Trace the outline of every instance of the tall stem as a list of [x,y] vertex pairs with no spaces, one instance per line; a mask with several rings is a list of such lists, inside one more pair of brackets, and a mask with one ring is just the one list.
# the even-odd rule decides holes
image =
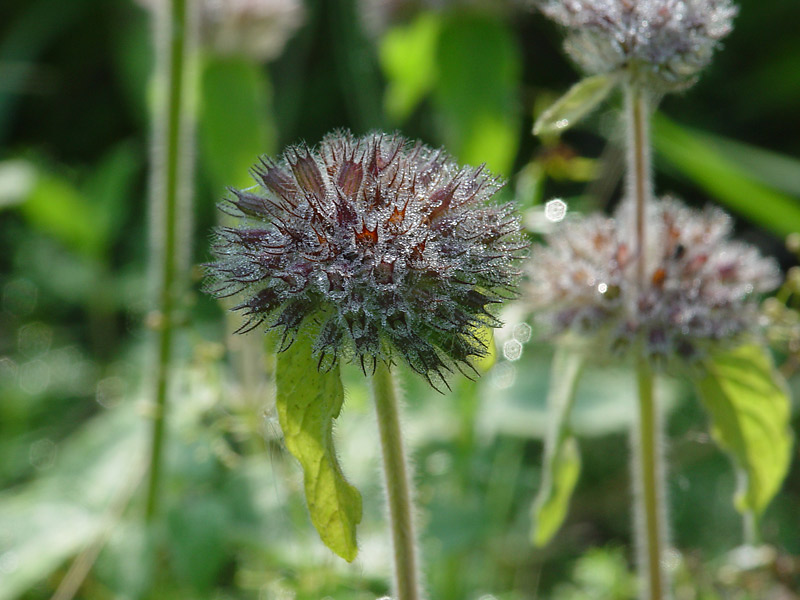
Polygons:
[[636,83],[630,83],[626,89],[625,99],[627,119],[627,190],[628,200],[634,203],[634,236],[636,263],[636,280],[640,290],[644,289],[646,278],[646,250],[647,246],[646,229],[647,208],[653,197],[650,136],[649,108],[646,95]]
[[666,532],[664,486],[664,468],[663,464],[660,415],[656,406],[653,390],[653,375],[645,358],[641,358],[637,369],[638,391],[638,427],[634,429],[633,443],[636,514],[635,524],[641,581],[640,587],[642,600],[662,600],[667,598],[666,577],[663,568],[663,555]]
[[159,483],[165,432],[165,424],[177,301],[183,279],[180,267],[181,241],[179,215],[182,196],[188,195],[187,165],[192,155],[191,148],[181,148],[189,135],[188,117],[184,114],[189,76],[187,49],[191,27],[188,6],[192,0],[170,0],[167,6],[159,9],[156,15],[156,86],[161,95],[154,118],[152,153],[151,222],[156,260],[158,316],[153,323],[157,330],[157,356],[155,368],[154,412],[152,419],[150,467],[146,507],[146,519],[151,521],[157,512]]
[[[633,430],[632,446],[635,489],[635,530],[641,582],[641,600],[663,600],[668,597],[665,573],[662,566],[666,529],[663,462],[660,418],[654,395],[653,373],[640,343],[637,362],[638,406],[638,424]],[[646,94],[634,79],[626,88],[625,101],[627,120],[627,201],[633,204],[634,250],[637,297],[647,289],[647,225],[648,207],[653,197],[650,134],[650,110]]]
[[409,471],[404,451],[400,421],[398,396],[391,372],[385,364],[379,363],[373,378],[372,385],[381,442],[386,492],[393,543],[395,576],[394,583],[395,600],[422,600],[419,580],[413,502],[410,485]]

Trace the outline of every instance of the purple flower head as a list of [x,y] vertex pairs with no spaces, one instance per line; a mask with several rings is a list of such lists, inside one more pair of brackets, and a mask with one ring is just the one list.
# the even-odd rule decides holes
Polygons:
[[219,228],[213,250],[218,260],[208,266],[209,290],[219,297],[239,295],[243,301],[235,308],[249,317],[240,330],[246,332],[260,325],[281,330],[285,349],[302,328],[315,334],[314,351],[322,368],[332,366],[340,356],[359,361],[363,369],[399,355],[427,379],[443,380],[445,372],[487,352],[477,332],[478,326],[499,324],[488,307],[512,296],[519,273],[516,264],[526,245],[511,205],[488,203],[502,184],[482,168],[459,167],[449,155],[396,135],[370,134],[359,139],[343,131],[327,136],[315,151],[303,145],[290,148],[276,161],[264,160],[252,172],[259,185],[246,191],[232,190],[233,198],[220,206],[241,221],[238,226]]
[[625,354],[638,343],[653,362],[690,362],[702,357],[713,347],[735,343],[758,329],[757,294],[773,290],[780,282],[779,268],[773,260],[762,257],[755,248],[729,239],[732,227],[731,218],[719,209],[691,210],[672,198],[654,202],[650,210],[646,262],[647,282],[643,290],[637,289],[630,217],[623,211],[614,219],[596,216],[565,222],[547,237],[547,245],[536,249],[531,262],[529,296],[538,319],[551,336],[569,334],[590,344],[602,354]]
[[589,74],[625,71],[647,77],[654,86],[666,90],[685,87],[691,84],[698,73],[710,62],[713,52],[719,41],[730,33],[737,10],[730,0],[540,0],[541,12],[568,29],[565,49],[574,61]]

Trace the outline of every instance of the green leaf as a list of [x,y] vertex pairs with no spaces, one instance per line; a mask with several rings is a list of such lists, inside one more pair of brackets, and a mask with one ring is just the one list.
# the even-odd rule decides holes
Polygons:
[[566,516],[570,500],[580,473],[581,463],[577,441],[570,431],[569,418],[583,362],[583,357],[560,346],[553,359],[548,397],[549,428],[545,440],[545,457],[541,486],[532,508],[533,523],[531,537],[533,544],[538,547],[546,545],[561,526]]
[[574,85],[560,98],[540,115],[534,124],[533,135],[545,135],[563,132],[573,126],[589,114],[605,99],[618,83],[619,77],[615,72],[587,77]]
[[311,519],[324,543],[337,554],[349,562],[357,556],[356,527],[362,516],[362,505],[360,493],[346,481],[336,457],[332,437],[333,420],[338,417],[343,402],[344,394],[338,365],[326,372],[317,371],[317,362],[312,355],[312,338],[301,335],[287,350],[277,355],[277,395],[276,402],[279,420],[287,447],[300,463],[304,472],[304,486]]
[[262,154],[272,154],[276,149],[277,134],[271,115],[271,88],[265,71],[260,65],[241,57],[209,58],[203,64],[199,123],[201,158],[216,195],[229,186],[243,188],[254,185],[248,171]]
[[384,101],[387,114],[396,121],[402,121],[409,117],[424,96],[430,92],[436,80],[436,46],[441,26],[441,17],[433,12],[423,12],[415,20],[408,24],[395,26],[387,31],[380,43],[380,62],[382,69],[388,80]]
[[520,52],[514,36],[505,23],[477,14],[451,13],[443,23],[438,40],[436,56],[438,77],[433,91],[445,145],[461,162],[478,165],[485,162],[493,172],[509,175],[517,154],[521,116],[517,94],[520,86],[521,61]]
[[[653,121],[654,145],[659,155],[723,204],[756,223],[782,236],[796,231],[800,222],[800,202],[797,197],[778,190],[773,183],[754,173],[752,164],[748,168],[743,167],[742,160],[723,152],[703,134],[681,126],[657,114]],[[784,160],[777,168],[784,170],[789,168]],[[768,176],[772,176],[775,172],[769,172]]]
[[713,356],[705,362],[703,375],[694,380],[700,398],[712,417],[712,435],[721,448],[730,454],[739,472],[741,485],[736,495],[736,507],[740,512],[753,514],[757,517],[761,514],[779,489],[788,469],[793,441],[789,427],[790,403],[785,382],[774,368],[768,350],[758,345],[746,345]]

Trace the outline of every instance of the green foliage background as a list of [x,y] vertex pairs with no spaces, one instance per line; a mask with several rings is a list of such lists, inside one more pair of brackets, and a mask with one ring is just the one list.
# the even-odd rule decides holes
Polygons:
[[[349,565],[323,547],[309,521],[299,466],[285,450],[274,405],[270,362],[258,333],[229,340],[222,308],[199,293],[199,275],[188,300],[178,349],[182,364],[172,391],[161,518],[149,529],[142,524],[151,341],[145,325],[149,311],[147,184],[151,36],[144,9],[126,0],[14,0],[0,4],[0,598],[48,599],[74,581],[76,598],[375,599],[387,592],[389,553],[378,473],[378,443],[366,387],[358,369],[344,366],[345,404],[334,431],[342,470],[364,497],[359,557]],[[560,50],[560,32],[527,7],[512,2],[451,2],[434,12],[421,2],[389,2],[391,17],[384,29],[368,23],[357,0],[307,0],[305,22],[277,59],[263,65],[244,58],[203,55],[199,89],[196,191],[194,197],[192,263],[208,260],[208,242],[225,185],[248,186],[247,168],[258,156],[302,139],[313,143],[334,128],[400,130],[509,177],[507,189],[531,224],[542,201],[558,194],[579,212],[604,208],[617,199],[622,160],[613,131],[617,120],[613,103],[563,138],[540,142],[530,134],[533,118],[579,78]],[[627,430],[634,376],[623,369],[587,369],[577,391],[572,427],[581,437],[581,475],[565,526],[549,547],[534,549],[529,540],[531,502],[540,487],[550,350],[528,341],[517,361],[505,359],[502,349],[526,314],[511,310],[497,362],[479,383],[455,379],[453,393],[442,397],[403,372],[421,510],[422,552],[431,599],[632,598]],[[782,248],[784,235],[800,230],[800,75],[800,4],[781,0],[743,0],[734,32],[694,89],[666,99],[655,125],[657,182],[696,206],[715,200],[737,214],[738,234],[790,266],[797,260]],[[730,500],[736,486],[731,465],[709,440],[703,411],[685,381],[662,382],[669,405],[669,485],[674,531],[676,588],[686,599],[760,599],[800,597],[800,475],[797,463],[763,518],[764,549],[748,554],[741,550],[741,522]],[[778,360],[792,376],[795,356],[780,354]]]

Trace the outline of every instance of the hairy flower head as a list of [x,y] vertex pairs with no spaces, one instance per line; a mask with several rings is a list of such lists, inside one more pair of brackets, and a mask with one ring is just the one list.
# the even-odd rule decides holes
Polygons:
[[547,245],[535,250],[530,266],[531,282],[529,296],[540,323],[554,336],[569,334],[585,341],[601,354],[624,354],[638,343],[653,362],[694,361],[714,347],[735,343],[758,328],[758,305],[755,295],[773,290],[780,282],[779,269],[773,260],[762,257],[755,248],[729,239],[732,227],[731,218],[719,209],[691,210],[672,198],[654,202],[649,215],[648,246],[646,260],[647,283],[641,291],[636,281],[636,258],[632,250],[633,225],[625,209],[613,219],[597,215],[564,223],[546,239]]
[[345,132],[328,135],[316,151],[304,146],[291,147],[276,161],[264,160],[252,171],[258,185],[246,191],[232,190],[233,196],[221,208],[242,220],[237,227],[219,228],[214,248],[217,261],[209,265],[210,290],[218,296],[240,295],[244,299],[236,308],[249,318],[241,328],[244,332],[262,324],[282,331],[285,349],[307,322],[316,333],[314,348],[321,365],[333,365],[339,356],[359,360],[363,367],[401,355],[412,368],[428,378],[443,379],[444,372],[487,352],[476,328],[498,324],[488,307],[512,295],[518,272],[515,263],[525,246],[516,216],[509,204],[493,205],[488,202],[502,184],[481,168],[460,167],[445,153],[394,135],[371,134],[358,139]]
[[579,66],[590,74],[594,74],[625,70],[647,76],[653,85],[663,89],[680,88],[691,84],[698,72],[708,64],[719,41],[730,33],[737,10],[730,0],[540,0],[541,9],[547,16],[569,29],[565,47],[567,52]]

